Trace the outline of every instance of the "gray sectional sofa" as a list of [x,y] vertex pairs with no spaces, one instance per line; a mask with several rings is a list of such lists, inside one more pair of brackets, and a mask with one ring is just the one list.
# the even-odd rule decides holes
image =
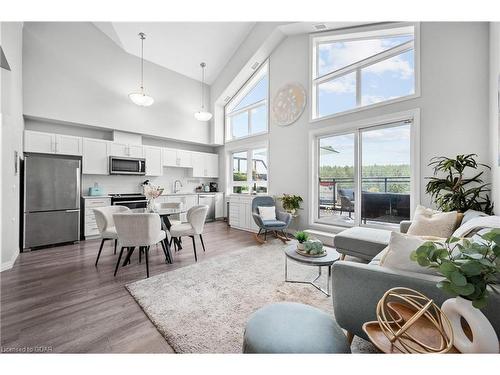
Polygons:
[[[376,320],[375,309],[379,300],[388,289],[396,287],[406,287],[414,289],[433,299],[439,305],[450,297],[437,288],[435,284],[443,278],[432,275],[400,271],[379,266],[380,252],[388,243],[390,236],[390,231],[364,228],[351,228],[347,236],[337,235],[334,242],[339,252],[369,261],[367,264],[345,260],[336,262],[333,266],[332,279],[333,289],[333,299],[335,318],[340,326],[356,336],[367,338],[362,329],[364,322]],[[498,293],[491,293],[488,305],[483,311],[494,327],[498,336],[500,337],[500,288],[496,287]],[[410,224],[409,222],[402,222],[400,228],[401,232],[406,233]],[[475,216],[473,213],[465,214],[462,224]]]

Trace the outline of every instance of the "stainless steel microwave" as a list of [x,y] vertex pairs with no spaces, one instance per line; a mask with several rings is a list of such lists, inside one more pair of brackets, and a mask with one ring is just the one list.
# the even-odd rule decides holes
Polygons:
[[127,157],[109,156],[109,174],[120,175],[146,175],[146,162],[144,158],[135,158]]

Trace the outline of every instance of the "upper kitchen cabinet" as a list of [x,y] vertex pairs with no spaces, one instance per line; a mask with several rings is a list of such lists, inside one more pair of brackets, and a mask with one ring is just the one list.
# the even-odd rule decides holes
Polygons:
[[192,157],[192,152],[183,150],[164,148],[163,151],[163,164],[164,166],[189,168],[193,166]]
[[41,132],[27,130],[24,134],[25,137],[24,142],[24,148],[25,152],[31,152],[52,154],[75,155],[82,155],[82,138],[78,137]]
[[144,146],[143,148],[144,156],[146,160],[146,176],[161,176],[163,171],[162,154],[162,149],[158,147],[150,146]]
[[214,154],[197,152],[192,152],[193,170],[193,177],[208,177],[215,178],[219,176],[218,169],[218,154]]
[[143,146],[137,145],[117,143],[118,142],[111,142],[109,150],[109,156],[128,157],[132,157],[143,158]]
[[83,138],[83,147],[82,174],[101,174],[108,175],[108,155],[110,146],[111,146],[109,141],[95,139]]

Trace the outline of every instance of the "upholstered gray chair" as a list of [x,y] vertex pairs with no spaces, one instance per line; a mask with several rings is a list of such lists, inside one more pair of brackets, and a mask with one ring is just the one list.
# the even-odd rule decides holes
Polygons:
[[115,206],[110,206],[98,208],[93,209],[98,229],[101,235],[102,239],[98,253],[95,263],[95,266],[97,266],[103,247],[105,240],[114,240],[114,254],[116,254],[117,242],[118,236],[116,231],[114,222],[113,218],[113,214],[118,213],[123,213],[131,210],[126,206],[114,205]]
[[[271,220],[263,220],[259,212],[258,207],[276,207],[275,200],[269,196],[263,196],[259,197],[255,197],[252,202],[252,215],[255,222],[259,229],[256,239],[260,242],[264,242],[267,240],[267,234],[269,230],[276,235],[275,236],[283,240],[288,240],[287,234],[285,232],[292,220],[292,215],[289,213],[276,210],[276,217]],[[264,232],[264,240],[262,241],[260,236],[263,230]],[[283,238],[278,235],[278,232],[282,232]]]
[[[205,248],[203,239],[202,235],[204,228],[204,226],[209,207],[206,205],[200,205],[192,207],[188,210],[187,215],[187,223],[183,223],[171,226],[169,230],[172,238],[176,238],[180,240],[181,236],[188,236],[192,238],[193,247],[195,259],[197,262],[197,257],[195,240],[195,236],[199,236],[202,246],[204,252],[205,252]],[[177,244],[174,240],[174,246],[178,247]]]

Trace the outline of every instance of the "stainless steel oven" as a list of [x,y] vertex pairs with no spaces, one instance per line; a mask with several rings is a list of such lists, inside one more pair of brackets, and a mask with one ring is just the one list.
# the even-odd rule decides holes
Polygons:
[[110,194],[111,198],[111,205],[120,205],[125,206],[131,209],[138,208],[147,208],[147,200],[145,196],[141,194],[137,193],[133,193],[131,194]]
[[125,157],[109,156],[109,174],[114,175],[120,174],[125,175],[146,175],[146,162],[144,158],[135,158]]

